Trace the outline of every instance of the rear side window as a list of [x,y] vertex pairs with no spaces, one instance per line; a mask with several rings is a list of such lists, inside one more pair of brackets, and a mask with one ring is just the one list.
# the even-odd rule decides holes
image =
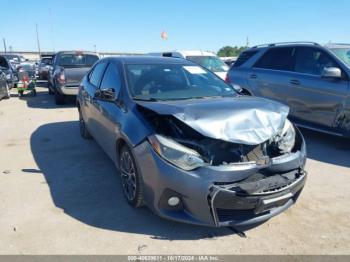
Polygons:
[[257,50],[255,51],[246,51],[240,54],[240,55],[236,61],[233,65],[233,67],[237,67],[242,65],[255,55],[258,51]]
[[111,63],[107,68],[102,81],[101,84],[100,89],[109,89],[113,88],[115,90],[116,94],[119,93],[121,82],[120,75],[118,70],[115,64]]
[[76,53],[77,54],[64,54],[64,53],[59,56],[59,64],[60,66],[71,67],[90,67],[98,60],[98,56],[94,55],[88,55]]
[[257,62],[254,66],[256,68],[268,69],[286,71],[294,71],[295,57],[295,48],[289,47],[284,47],[280,48],[272,48],[267,51]]
[[98,63],[93,69],[89,75],[89,79],[90,83],[96,87],[98,87],[100,83],[102,76],[106,66],[106,63]]

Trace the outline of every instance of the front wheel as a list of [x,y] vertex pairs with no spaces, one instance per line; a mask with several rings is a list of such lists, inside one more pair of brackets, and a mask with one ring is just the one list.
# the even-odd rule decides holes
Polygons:
[[54,94],[55,94],[55,101],[56,105],[60,105],[64,104],[65,100],[64,102],[65,96],[62,94],[61,94],[56,90]]
[[79,125],[81,137],[85,139],[91,139],[92,137],[88,130],[87,131],[86,125],[84,120],[80,109],[79,110]]
[[139,173],[136,167],[135,161],[131,152],[129,148],[125,145],[120,149],[119,160],[119,166],[121,178],[122,187],[124,195],[126,199],[130,205],[136,208],[142,206],[143,200],[141,181]]

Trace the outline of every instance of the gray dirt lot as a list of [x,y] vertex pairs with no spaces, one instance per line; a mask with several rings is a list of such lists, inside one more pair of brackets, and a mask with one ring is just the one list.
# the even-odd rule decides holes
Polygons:
[[164,220],[154,215],[146,208],[135,210],[128,206],[124,200],[120,189],[118,176],[112,163],[94,141],[85,141],[79,136],[77,111],[72,100],[70,104],[57,107],[45,88],[39,88],[38,97],[14,98],[0,101],[0,254],[253,254],[350,254],[350,142],[344,139],[303,130],[307,142],[309,159],[307,165],[309,176],[306,186],[297,204],[284,213],[264,224],[247,232],[247,238],[242,238],[225,228],[217,229],[182,224]]

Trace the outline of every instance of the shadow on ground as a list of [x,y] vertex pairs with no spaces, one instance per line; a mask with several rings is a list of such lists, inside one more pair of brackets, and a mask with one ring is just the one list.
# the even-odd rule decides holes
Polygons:
[[301,129],[305,139],[307,146],[307,150],[308,158],[322,162],[345,167],[350,167],[350,139],[343,138],[309,130],[305,129]]
[[147,208],[133,209],[127,204],[121,191],[120,182],[114,164],[93,140],[83,140],[79,134],[78,122],[72,121],[42,125],[31,135],[31,149],[39,170],[27,169],[22,171],[35,174],[41,171],[44,175],[56,207],[63,209],[66,214],[88,225],[104,229],[149,235],[154,239],[184,240],[210,238],[232,234],[232,231],[226,228],[212,228],[189,225],[165,220],[153,214]]
[[65,99],[65,104],[63,105],[56,105],[54,101],[55,99],[54,95],[49,95],[48,93],[48,89],[39,87],[40,88],[36,88],[37,92],[37,95],[35,96],[28,92],[25,92],[24,96],[19,97],[16,89],[11,90],[11,97],[13,98],[17,97],[21,100],[26,102],[28,107],[30,108],[51,109],[64,108],[68,108],[75,107],[76,105],[76,96],[67,96]]

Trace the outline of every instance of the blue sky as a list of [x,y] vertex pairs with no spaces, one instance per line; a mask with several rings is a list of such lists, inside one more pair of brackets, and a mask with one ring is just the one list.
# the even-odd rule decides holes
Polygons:
[[[280,41],[305,40],[316,41],[321,43],[334,42],[350,42],[350,21],[349,17],[350,1],[346,0],[283,0],[221,0],[214,1],[194,0],[97,0],[26,0],[0,0],[1,10],[7,10],[1,12],[0,38],[5,38],[8,46],[12,46],[12,50],[28,51],[37,50],[35,27],[36,22],[38,26],[41,49],[47,51],[69,49],[94,50],[94,44],[98,51],[139,52],[147,52],[171,49],[196,49],[216,51],[221,47],[227,45],[245,45],[247,36],[251,45]],[[164,29],[168,34],[168,40],[164,41],[160,36]],[[0,51],[4,51],[1,43]]]

